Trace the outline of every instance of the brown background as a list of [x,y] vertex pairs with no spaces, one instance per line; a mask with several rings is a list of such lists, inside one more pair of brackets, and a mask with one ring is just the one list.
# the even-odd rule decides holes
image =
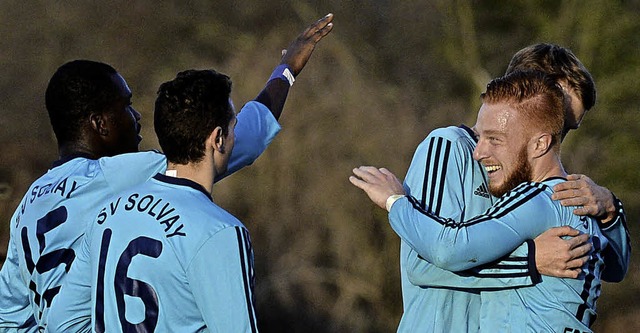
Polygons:
[[[552,42],[571,48],[592,72],[598,88],[598,102],[577,132],[570,133],[563,146],[563,160],[568,171],[584,173],[613,190],[624,201],[635,245],[640,207],[639,90],[640,58],[640,1],[412,1],[325,1],[112,1],[107,4],[85,1],[59,2],[39,1],[1,1],[0,13],[0,262],[5,259],[9,218],[29,184],[57,158],[56,147],[42,99],[48,79],[58,66],[71,59],[85,58],[107,62],[120,71],[134,91],[134,106],[143,114],[143,149],[158,148],[152,128],[152,108],[156,87],[186,68],[214,68],[230,75],[234,81],[233,99],[238,106],[255,97],[278,60],[280,52],[309,23],[329,12],[335,13],[335,30],[323,41],[292,89],[281,122],[284,130],[256,164],[215,186],[215,200],[246,223],[251,232],[256,254],[258,315],[264,332],[394,332],[401,314],[397,237],[388,225],[384,212],[371,204],[364,194],[352,187],[347,180],[352,167],[363,165],[385,166],[403,177],[416,146],[434,127],[474,123],[481,93],[490,78],[502,75],[512,54],[529,43]],[[604,284],[595,329],[600,332],[631,332],[640,330],[640,305],[637,258],[633,257],[629,274],[621,284]]]

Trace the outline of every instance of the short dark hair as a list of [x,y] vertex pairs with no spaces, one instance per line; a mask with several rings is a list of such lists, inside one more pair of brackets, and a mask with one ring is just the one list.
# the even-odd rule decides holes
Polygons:
[[117,88],[112,78],[117,72],[113,67],[104,63],[86,60],[74,60],[61,65],[50,79],[45,95],[46,106],[52,127],[59,144],[65,142],[79,140],[83,121],[92,113],[101,113],[112,105],[118,94]]
[[188,70],[179,73],[175,79],[164,83],[160,86],[155,104],[154,121],[154,128],[161,147],[169,162],[180,164],[184,164],[201,161],[205,153],[205,140],[217,126],[221,127],[224,135],[228,135],[229,125],[234,116],[234,112],[230,103],[230,95],[232,83],[230,77],[212,70]]
[[516,71],[502,77],[494,79],[488,84],[485,92],[481,94],[482,101],[489,104],[502,103],[507,103],[529,120],[530,125],[553,135],[553,144],[559,149],[564,127],[564,96],[560,87],[552,77],[540,71]]
[[520,70],[539,70],[549,75],[553,75],[556,79],[565,79],[574,90],[581,100],[585,109],[588,110],[592,108],[596,101],[596,90],[594,80],[589,72],[571,50],[554,44],[542,43],[527,46],[519,51],[512,57],[505,74]]

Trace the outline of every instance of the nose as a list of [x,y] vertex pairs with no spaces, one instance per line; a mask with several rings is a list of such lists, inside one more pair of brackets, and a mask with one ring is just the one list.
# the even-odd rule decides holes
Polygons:
[[487,156],[486,153],[486,143],[483,142],[483,140],[478,140],[478,142],[473,152],[473,156],[474,160],[479,161],[480,161]]
[[141,114],[131,106],[129,106],[130,111],[136,121],[140,121],[141,119]]

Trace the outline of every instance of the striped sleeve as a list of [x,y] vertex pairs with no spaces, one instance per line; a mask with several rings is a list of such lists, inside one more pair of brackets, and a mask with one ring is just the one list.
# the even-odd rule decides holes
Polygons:
[[[12,228],[9,241],[6,259],[0,271],[0,332],[33,332],[37,331],[37,324],[34,319],[33,312],[29,302],[30,294],[26,284],[21,278],[19,263],[18,251],[15,245],[15,228]],[[14,222],[15,217],[10,221]]]
[[187,270],[188,281],[192,288],[195,299],[210,332],[257,332],[254,291],[254,277],[253,252],[248,232],[245,228],[237,226],[223,229],[205,242],[193,259]]
[[438,215],[456,219],[460,219],[464,204],[461,192],[463,186],[461,174],[463,171],[459,161],[464,160],[464,155],[469,153],[446,138],[431,135],[417,147],[405,179],[405,184],[410,194],[419,199],[420,208],[430,207]]
[[[463,220],[465,210],[470,214],[483,212],[490,204],[490,199],[469,193],[473,190],[470,180],[473,174],[479,178],[484,176],[481,169],[474,169],[472,163],[473,145],[469,139],[451,140],[455,137],[448,127],[432,132],[417,148],[405,180],[405,185],[413,196],[418,198],[420,208],[430,207],[434,214],[459,221]],[[495,265],[478,272],[474,271],[456,273],[445,270],[431,264],[420,256],[415,250],[411,249],[402,257],[403,272],[412,284],[425,287],[439,287],[483,289],[508,288],[532,285],[536,281],[531,272],[538,273],[535,269],[531,270],[525,254],[524,262],[512,263],[508,265]]]
[[605,247],[603,251],[605,266],[602,276],[603,280],[609,282],[619,282],[623,280],[628,270],[631,249],[629,233],[626,220],[626,215],[621,201],[614,197],[614,201],[617,212],[617,217],[613,222],[606,225],[599,223],[602,232],[609,242],[609,246]]
[[428,261],[441,268],[453,271],[460,271],[494,261],[511,252],[528,239],[532,239],[549,228],[555,226],[558,216],[548,195],[541,194],[546,185],[531,183],[527,183],[519,186],[507,194],[486,212],[463,223],[447,218],[440,217],[429,211],[428,207],[424,210],[414,197],[406,197],[399,200],[393,205],[389,214],[390,223],[395,232]]

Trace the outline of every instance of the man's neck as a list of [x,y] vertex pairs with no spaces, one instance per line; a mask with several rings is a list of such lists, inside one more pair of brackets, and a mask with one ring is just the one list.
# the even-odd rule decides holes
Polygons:
[[169,174],[175,177],[188,179],[199,184],[211,195],[213,187],[213,181],[215,177],[212,166],[208,165],[210,163],[202,162],[198,163],[178,164],[169,162],[167,166],[167,173],[174,172],[176,174]]
[[560,156],[556,154],[552,154],[551,156],[545,157],[538,160],[536,162],[533,166],[532,175],[532,181],[537,182],[541,182],[547,179],[555,177],[559,177],[566,178],[567,174],[564,168],[560,159]]
[[67,158],[73,156],[85,156],[92,159],[97,159],[105,155],[100,153],[84,142],[74,142],[72,143],[66,143],[58,145],[58,150],[59,158],[62,159]]

